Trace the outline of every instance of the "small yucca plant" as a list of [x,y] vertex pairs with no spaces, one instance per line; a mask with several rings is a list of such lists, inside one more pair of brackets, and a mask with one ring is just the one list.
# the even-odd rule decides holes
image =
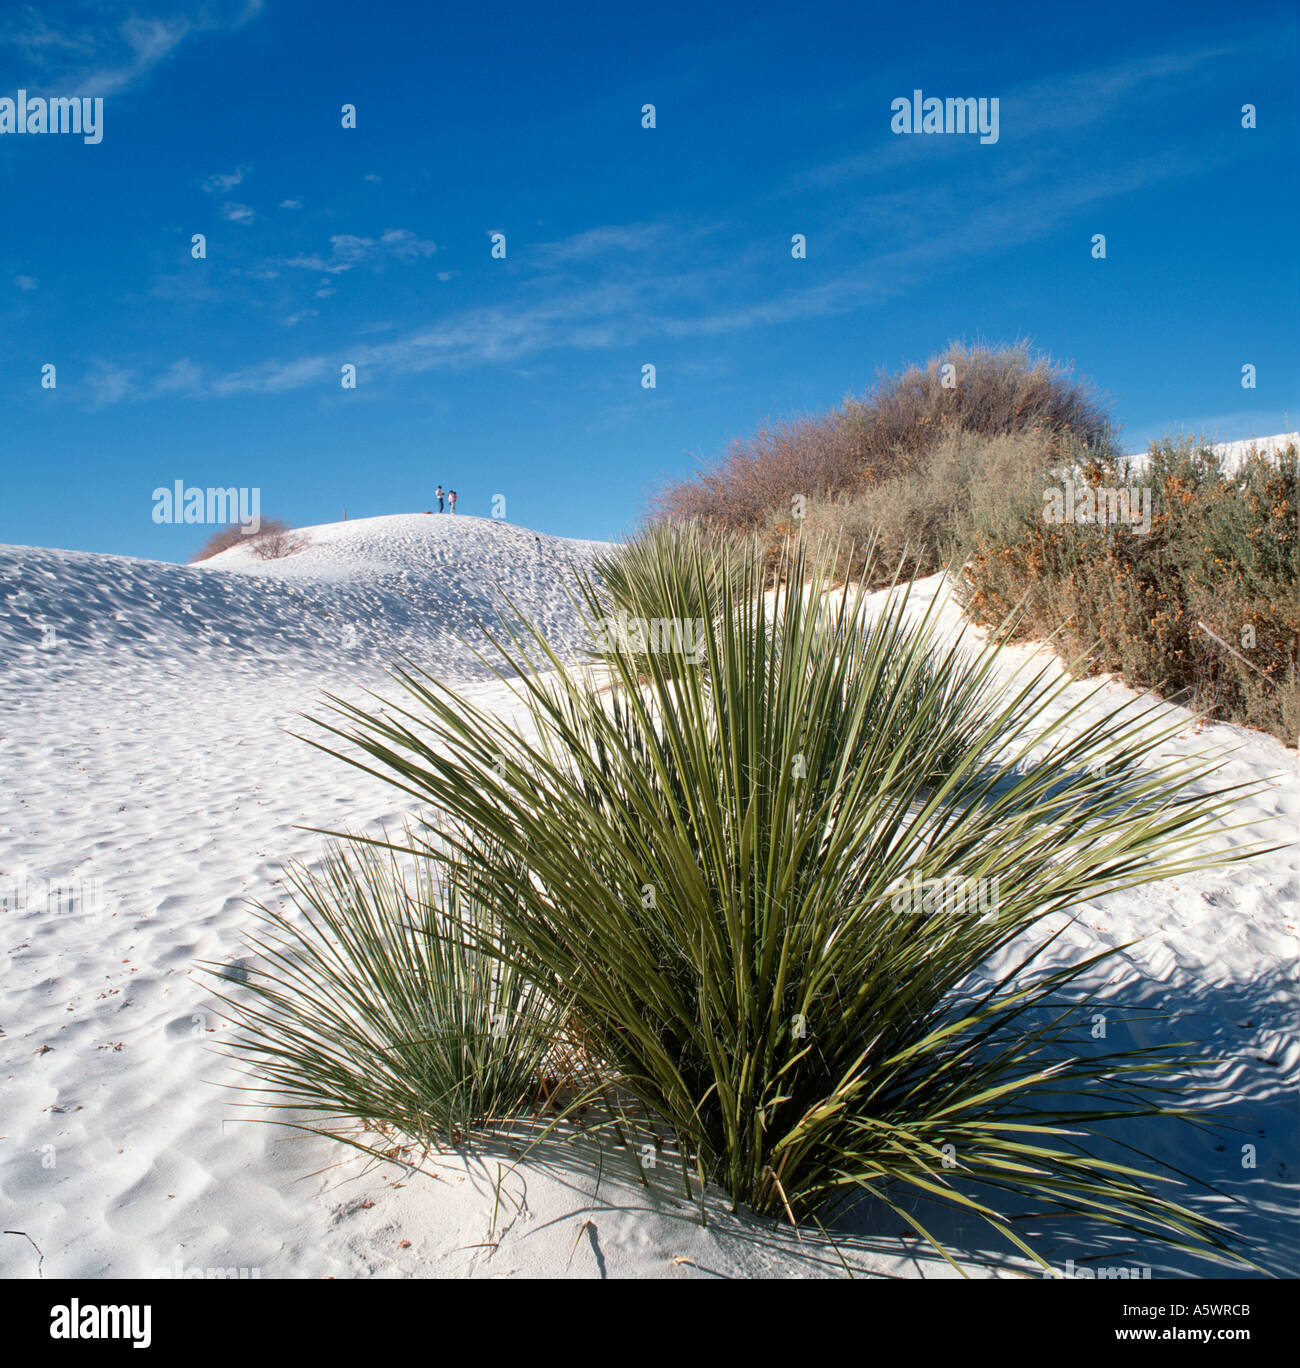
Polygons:
[[541,1094],[545,1061],[562,1034],[563,1013],[557,1002],[536,992],[512,965],[501,943],[501,929],[456,862],[404,861],[361,842],[330,849],[318,873],[296,866],[287,871],[292,911],[258,907],[260,931],[249,938],[250,965],[212,965],[214,977],[239,989],[221,994],[227,1015],[239,1030],[230,1048],[263,1081],[251,1091],[263,1103],[319,1116],[302,1128],[347,1139],[340,1129],[358,1120],[431,1144],[457,1143],[531,1109]]
[[[1087,899],[1233,858],[1195,850],[1233,798],[1195,796],[1188,786],[1213,768],[1153,759],[1166,736],[1146,711],[1085,721],[1039,678],[998,693],[993,673],[999,647],[940,646],[933,610],[913,620],[902,588],[881,607],[856,588],[820,595],[833,554],[796,547],[783,566],[785,589],[768,593],[758,549],[719,561],[698,539],[658,536],[637,576],[673,585],[673,601],[731,605],[708,619],[703,660],[693,669],[658,654],[611,653],[612,690],[561,660],[537,631],[507,629],[496,645],[532,716],[533,740],[413,667],[397,673],[414,702],[379,715],[334,698],[338,753],[450,815],[447,835],[502,932],[479,946],[548,995],[567,994],[576,1029],[624,1088],[677,1133],[701,1176],[758,1211],[801,1216],[853,1196],[874,1195],[929,1237],[907,1206],[909,1198],[933,1198],[975,1213],[1026,1249],[1002,1211],[1008,1197],[1136,1230],[1213,1256],[1225,1248],[1222,1229],[1164,1196],[1167,1177],[1090,1153],[1110,1121],[1138,1117],[1173,1119],[1186,1111],[1162,1049],[1125,1050],[1092,1039],[1080,1014],[1089,1001],[1079,982],[1105,955],[1040,970],[1055,939],[1042,921]],[[593,618],[608,607],[595,583],[579,580],[579,599]],[[973,891],[962,908],[935,888]]]

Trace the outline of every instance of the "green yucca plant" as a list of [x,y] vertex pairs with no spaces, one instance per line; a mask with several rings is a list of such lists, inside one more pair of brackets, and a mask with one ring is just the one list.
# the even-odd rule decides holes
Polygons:
[[[935,612],[909,613],[907,585],[879,604],[855,587],[819,594],[835,551],[793,546],[769,589],[758,548],[718,559],[699,538],[658,535],[636,575],[676,586],[666,612],[686,601],[730,605],[708,618],[703,659],[695,669],[657,653],[610,653],[611,690],[559,658],[536,629],[506,624],[494,640],[504,678],[514,679],[534,723],[530,737],[411,666],[396,673],[412,701],[379,713],[333,698],[327,749],[447,813],[446,837],[500,930],[479,947],[550,997],[565,994],[576,1030],[626,1091],[676,1133],[699,1174],[753,1209],[796,1217],[869,1193],[930,1237],[906,1204],[927,1197],[973,1212],[1033,1254],[1002,1212],[1008,1196],[1031,1200],[1039,1211],[1083,1214],[1217,1257],[1227,1248],[1223,1228],[1173,1201],[1156,1162],[1134,1166],[1097,1153],[1109,1122],[1188,1114],[1163,1048],[1127,1050],[1092,1039],[1080,1015],[1090,1002],[1082,983],[1106,955],[1051,969],[1046,957],[1061,933],[1043,920],[1087,899],[1238,857],[1195,851],[1234,799],[1229,791],[1199,797],[1191,788],[1214,764],[1161,762],[1152,754],[1168,736],[1148,708],[1088,720],[1040,676],[997,690],[998,646],[941,645]],[[576,599],[592,619],[608,611],[603,590],[579,576]],[[969,906],[934,890],[976,889]]]
[[[710,533],[692,521],[674,525],[650,524],[627,541],[598,554],[595,560],[597,573],[617,605],[631,612],[661,614],[670,611],[715,614],[722,563],[742,553],[743,544],[729,535]],[[704,565],[703,587],[689,568],[696,559]]]
[[668,636],[671,649],[658,651],[664,670],[696,668],[700,663],[698,644],[703,623],[718,621],[725,609],[724,591],[741,583],[734,570],[747,545],[728,533],[712,533],[691,521],[674,525],[652,524],[624,543],[595,557],[595,571],[608,597],[611,611],[599,619],[606,627],[597,655],[611,648],[634,660],[651,653]]
[[330,848],[319,873],[296,866],[287,871],[293,911],[258,908],[260,931],[249,939],[252,966],[213,965],[209,972],[240,990],[221,994],[227,1015],[239,1030],[229,1049],[264,1081],[252,1091],[259,1101],[320,1116],[302,1128],[339,1136],[338,1123],[359,1119],[432,1144],[456,1143],[526,1110],[536,1099],[545,1060],[562,1032],[563,1009],[528,985],[502,948],[500,927],[455,861],[406,861],[363,842]]

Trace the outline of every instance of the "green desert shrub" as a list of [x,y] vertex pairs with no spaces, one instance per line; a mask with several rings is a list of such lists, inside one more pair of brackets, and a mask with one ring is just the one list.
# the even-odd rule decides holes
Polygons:
[[230,1049],[258,1077],[257,1101],[313,1117],[302,1128],[343,1137],[356,1120],[431,1144],[455,1144],[531,1109],[539,1099],[551,1050],[563,1039],[563,1013],[556,998],[539,994],[513,964],[500,925],[477,892],[472,874],[454,860],[433,862],[426,852],[403,861],[364,842],[333,846],[318,873],[296,866],[287,871],[291,909],[258,907],[258,930],[250,939],[244,965],[212,965],[210,972],[230,988],[221,994],[226,1014],[238,1031]]
[[990,488],[1004,490],[1026,484],[1060,458],[1060,446],[1039,434],[1013,434],[988,437],[949,427],[923,462],[850,495],[809,501],[802,523],[783,516],[769,523],[769,532],[838,542],[840,550],[835,572],[841,579],[858,578],[871,562],[874,584],[881,585],[901,571],[905,576],[927,575],[943,569],[957,549],[959,533],[969,519],[972,502]]
[[1212,449],[1187,438],[1158,442],[1139,465],[1097,459],[1077,463],[1078,495],[1128,489],[1135,514],[1143,500],[1150,516],[1135,527],[1111,521],[1050,521],[1043,498],[1061,481],[1050,473],[1014,486],[991,480],[975,500],[958,537],[965,564],[960,584],[967,611],[975,621],[993,625],[1018,610],[1018,631],[1029,636],[1058,632],[1067,655],[1080,657],[1087,670],[1114,672],[1134,687],[1151,687],[1207,716],[1261,727],[1293,745],[1300,727],[1296,679],[1297,645],[1300,640],[1300,557],[1296,451],[1251,454],[1235,471],[1225,472]]
[[[530,717],[521,731],[417,669],[397,673],[408,700],[379,712],[333,698],[326,747],[446,814],[445,839],[475,878],[496,931],[475,943],[484,956],[508,962],[548,998],[566,997],[575,1029],[623,1090],[677,1136],[697,1175],[758,1212],[801,1218],[854,1198],[877,1198],[926,1235],[908,1203],[924,1196],[979,1216],[1026,1249],[1004,1205],[1110,1220],[1213,1256],[1224,1250],[1222,1227],[1174,1202],[1158,1161],[1116,1162],[1101,1152],[1110,1125],[1139,1117],[1174,1126],[1187,1110],[1167,1047],[1128,1049],[1089,1037],[1090,976],[1104,971],[1107,950],[1053,968],[1047,957],[1062,932],[1045,921],[1087,899],[1239,857],[1201,845],[1237,795],[1195,791],[1212,766],[1156,758],[1167,735],[1143,708],[1082,722],[1041,679],[1002,693],[992,684],[998,646],[941,645],[933,612],[909,615],[907,586],[873,606],[861,588],[819,594],[832,569],[828,555],[795,546],[773,594],[758,547],[718,570],[697,541],[656,541],[666,581],[687,574],[697,598],[735,605],[709,621],[702,667],[685,671],[655,653],[608,656],[612,689],[557,656],[537,629],[498,644]],[[586,612],[604,612],[603,590],[579,581]]]

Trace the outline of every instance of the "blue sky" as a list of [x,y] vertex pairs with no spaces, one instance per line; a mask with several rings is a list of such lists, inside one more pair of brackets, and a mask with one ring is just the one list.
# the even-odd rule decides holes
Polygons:
[[[817,4],[464,6],[325,0],[208,0],[208,4],[10,4],[0,16],[0,96],[103,96],[102,142],[66,135],[0,135],[1,540],[185,561],[211,529],[154,523],[152,490],[170,485],[259,487],[263,512],[299,525],[430,507],[436,482],[459,490],[461,512],[485,515],[503,494],[508,520],[562,535],[609,537],[634,526],[648,491],[767,417],[822,409],[957,337],[1032,341],[1096,380],[1133,447],[1174,425],[1229,438],[1296,427],[1300,404],[1296,6],[1102,3],[1083,6]],[[891,133],[891,101],[917,89],[938,97],[998,97],[999,138]],[[791,234],[807,235],[807,259],[791,258]],[[506,260],[491,258],[491,233],[506,234]],[[192,234],[206,234],[207,259],[192,259]],[[1107,259],[1092,259],[1092,234],[1106,234]],[[357,366],[357,388],[340,388],[342,365]],[[1256,366],[1257,389],[1241,388],[1242,365]],[[40,387],[45,364],[56,365],[57,388]],[[342,128],[342,105],[356,105],[356,128]],[[1246,103],[1257,106],[1257,128],[1241,128]]]

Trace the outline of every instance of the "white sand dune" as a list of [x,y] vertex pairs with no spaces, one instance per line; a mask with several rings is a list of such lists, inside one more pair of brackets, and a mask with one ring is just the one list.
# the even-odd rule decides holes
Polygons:
[[31,548],[8,548],[0,564],[5,594],[0,629],[7,670],[33,667],[42,675],[62,660],[55,642],[110,657],[192,665],[198,659],[254,672],[274,663],[348,674],[412,648],[431,664],[458,678],[486,673],[456,639],[479,619],[491,621],[503,603],[501,592],[522,603],[561,648],[571,645],[574,619],[560,573],[570,560],[588,561],[595,544],[558,539],[479,517],[417,514],[362,519],[302,531],[303,549],[281,560],[260,560],[243,544],[194,566]]
[[[510,594],[564,652],[582,644],[561,580],[565,564],[588,561],[596,547],[477,518],[403,514],[306,530],[304,549],[283,561],[259,561],[243,546],[191,568],[87,553],[0,546],[0,884],[4,962],[0,1009],[0,1201],[4,1228],[25,1231],[42,1253],[44,1276],[115,1277],[185,1269],[263,1276],[843,1276],[842,1256],[856,1271],[901,1276],[951,1276],[890,1218],[862,1217],[828,1241],[711,1208],[706,1229],[669,1172],[638,1181],[631,1159],[607,1148],[601,1173],[552,1149],[515,1167],[508,1148],[408,1165],[367,1163],[325,1140],[239,1119],[231,1066],[209,1047],[226,1033],[196,962],[237,957],[250,920],[244,899],[277,900],[283,860],[317,860],[323,839],[305,827],[376,831],[401,819],[398,793],[288,735],[323,693],[386,688],[384,664],[400,650],[480,703],[512,712],[513,696],[457,638]],[[1109,898],[1083,909],[1060,953],[1135,940],[1106,990],[1117,1004],[1158,1003],[1181,1015],[1164,1030],[1220,1057],[1210,1101],[1237,1115],[1231,1137],[1156,1124],[1134,1140],[1222,1189],[1225,1219],[1259,1242],[1254,1256],[1273,1272],[1296,1272],[1294,1094],[1300,1059],[1294,1014],[1294,936],[1297,912],[1295,752],[1262,735],[1216,725],[1196,732],[1189,723],[1170,750],[1232,747],[1222,781],[1265,780],[1264,791],[1240,804],[1233,840],[1284,846],[1247,864]],[[1079,1232],[1049,1235],[1050,1261],[1153,1262],[1158,1274],[1198,1267],[1123,1241],[1084,1247]],[[26,1238],[0,1237],[0,1277],[36,1276],[38,1256]],[[962,1236],[976,1276],[1004,1253],[969,1223]],[[1122,706],[1132,691],[1109,683],[1093,706]],[[918,587],[921,600],[944,592],[938,578]],[[1255,1145],[1256,1167],[1242,1168],[1241,1145]]]

